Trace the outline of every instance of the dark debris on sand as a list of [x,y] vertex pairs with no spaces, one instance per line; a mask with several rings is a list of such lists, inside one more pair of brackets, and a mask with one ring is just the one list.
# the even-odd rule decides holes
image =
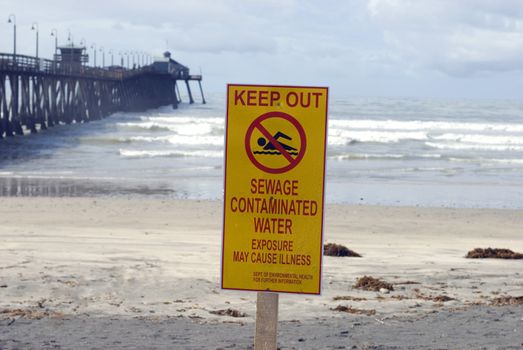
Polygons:
[[324,255],[328,256],[345,257],[361,257],[361,255],[357,253],[342,245],[333,243],[328,243],[324,245]]
[[408,281],[403,281],[392,283],[395,285],[418,285],[422,283],[414,281],[406,280]]
[[248,315],[247,314],[235,309],[228,308],[228,309],[219,310],[213,311],[208,311],[212,314],[223,316],[240,317],[245,317]]
[[431,298],[432,301],[437,302],[444,302],[456,300],[454,298],[444,295],[439,295]]
[[518,297],[510,296],[503,296],[501,297],[495,298],[491,303],[491,305],[496,306],[519,305],[523,305],[523,296],[516,296]]
[[0,310],[0,319],[5,318],[22,318],[30,320],[39,320],[45,318],[63,318],[64,314],[60,312],[56,312],[45,310],[47,311],[41,311],[37,310],[16,308],[17,309],[6,309]]
[[354,288],[360,289],[368,291],[380,291],[380,289],[386,289],[390,291],[394,290],[393,285],[382,280],[368,276],[364,276],[362,277],[357,279],[356,283],[354,286]]
[[430,295],[426,295],[422,293],[418,292],[416,295],[416,298],[424,300],[431,301],[435,302],[442,303],[455,300],[457,299],[450,297],[446,295],[440,295],[434,296]]
[[353,308],[350,306],[348,306],[339,305],[335,308],[330,309],[333,311],[344,312],[361,315],[371,316],[376,314],[376,310],[372,309],[361,309]]
[[335,301],[345,300],[352,301],[364,301],[368,300],[366,298],[350,296],[336,296],[332,299]]
[[513,250],[506,249],[490,248],[490,247],[485,249],[481,248],[477,248],[467,253],[466,258],[476,259],[479,258],[487,258],[508,259],[523,259],[523,254],[511,251]]

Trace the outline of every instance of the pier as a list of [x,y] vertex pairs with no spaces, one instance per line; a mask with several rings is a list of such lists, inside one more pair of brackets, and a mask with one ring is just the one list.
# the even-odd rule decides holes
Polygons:
[[171,104],[175,109],[181,101],[178,83],[184,81],[190,104],[194,102],[189,82],[194,81],[198,83],[203,104],[205,101],[201,84],[202,75],[189,75],[189,68],[173,60],[169,52],[165,52],[163,57],[150,64],[130,69],[121,66],[95,67],[87,66],[88,58],[85,47],[70,45],[59,47],[59,53],[55,54],[53,60],[23,55],[0,53],[0,138],[37,132],[59,124],[84,123],[104,118],[118,111],[141,111]]

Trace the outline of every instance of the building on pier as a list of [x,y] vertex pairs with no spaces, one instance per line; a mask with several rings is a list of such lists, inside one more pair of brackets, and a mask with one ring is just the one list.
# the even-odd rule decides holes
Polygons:
[[[189,98],[189,102],[192,104],[194,101],[191,90],[189,85],[189,81],[197,81],[199,85],[200,90],[202,97],[202,101],[205,105],[205,99],[203,95],[203,90],[201,86],[201,82],[202,78],[201,75],[190,75],[188,67],[178,62],[172,58],[171,52],[165,51],[162,58],[156,58],[152,65],[152,70],[157,73],[168,74],[172,76],[177,80],[181,80],[185,81]],[[175,85],[177,92],[177,101],[181,102],[179,90],[177,85]]]
[[65,46],[57,47],[60,53],[54,55],[54,60],[57,61],[60,66],[66,66],[64,65],[75,67],[79,67],[87,63],[89,59],[85,46],[76,46],[72,43]]
[[167,73],[173,75],[178,79],[182,79],[183,80],[189,77],[189,68],[183,65],[172,58],[170,51],[165,51],[162,58],[156,58],[152,64],[153,70],[158,72]]

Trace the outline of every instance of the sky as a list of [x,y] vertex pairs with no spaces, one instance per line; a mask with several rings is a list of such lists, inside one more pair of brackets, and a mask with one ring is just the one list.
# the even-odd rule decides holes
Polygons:
[[30,29],[35,21],[38,25],[40,57],[50,58],[54,50],[54,37],[49,35],[54,28],[58,34],[59,44],[65,44],[70,33],[74,44],[84,41],[93,64],[93,45],[97,48],[97,64],[101,63],[102,51],[107,65],[111,62],[110,49],[114,54],[114,62],[120,61],[119,52],[138,51],[159,57],[165,50],[171,51],[175,59],[188,66],[194,74],[203,73],[204,90],[224,93],[228,83],[328,86],[333,96],[456,98],[489,99],[523,99],[523,0],[215,0],[125,0],[92,0],[86,1],[44,0],[0,0],[0,8],[4,21],[0,23],[0,52],[11,53],[13,49],[13,24],[8,22],[9,14],[15,14],[17,27],[17,53],[35,55],[36,31]]

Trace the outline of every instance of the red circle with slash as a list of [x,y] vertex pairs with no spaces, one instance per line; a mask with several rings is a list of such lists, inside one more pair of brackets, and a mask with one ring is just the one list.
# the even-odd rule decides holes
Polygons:
[[[265,172],[273,174],[279,174],[284,173],[296,167],[303,157],[306,149],[306,137],[304,129],[298,121],[293,117],[283,112],[273,111],[264,114],[255,119],[247,129],[245,140],[245,148],[248,156],[252,163],[259,169]],[[300,137],[301,144],[300,149],[297,155],[293,157],[293,155],[273,137],[269,131],[261,123],[274,118],[280,118],[286,120],[295,127]],[[251,146],[251,140],[254,130],[258,130],[281,155],[287,159],[288,164],[282,167],[270,167],[261,163],[254,155]]]

